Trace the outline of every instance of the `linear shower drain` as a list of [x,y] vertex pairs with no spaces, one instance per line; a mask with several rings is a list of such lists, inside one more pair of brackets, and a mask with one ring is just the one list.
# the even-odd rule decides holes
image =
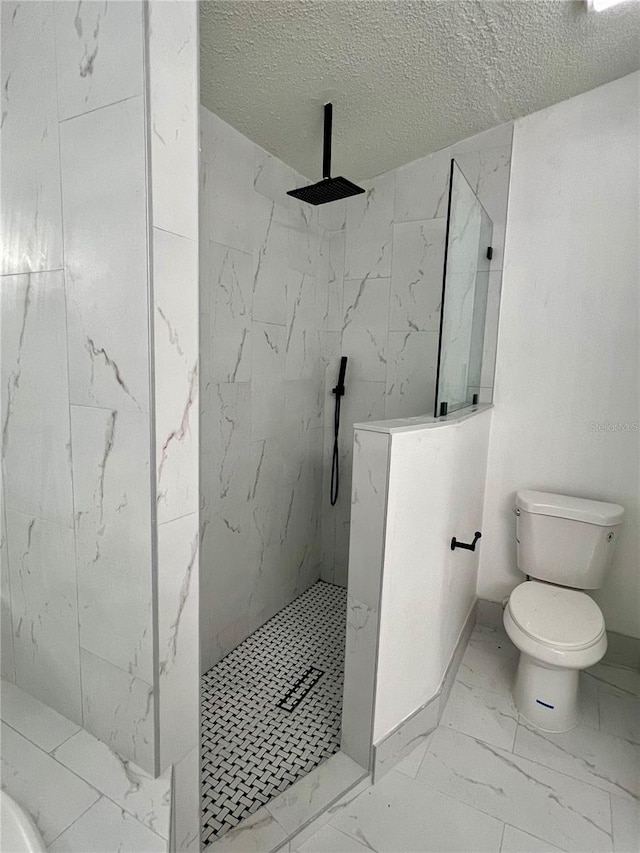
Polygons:
[[300,703],[324,675],[324,671],[315,667],[311,667],[298,679],[297,679],[293,686],[275,706],[287,712],[292,712]]

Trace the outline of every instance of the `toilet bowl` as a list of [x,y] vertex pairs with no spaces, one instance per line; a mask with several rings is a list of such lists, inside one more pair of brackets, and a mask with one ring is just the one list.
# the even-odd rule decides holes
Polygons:
[[514,700],[520,713],[525,720],[544,731],[557,732],[567,731],[576,725],[580,718],[578,681],[579,671],[594,665],[604,656],[607,646],[604,618],[597,604],[585,593],[536,581],[528,581],[519,585],[512,593],[504,613],[504,624],[508,636],[521,653],[513,689]]
[[509,638],[521,652],[512,692],[515,704],[523,718],[534,726],[548,732],[568,731],[579,722],[579,672],[597,663],[606,654],[607,642],[603,615],[595,601],[582,590],[600,588],[610,565],[614,543],[625,512],[620,505],[550,493],[526,490],[517,492],[515,505],[518,567],[529,578],[512,591],[504,612],[504,625]]

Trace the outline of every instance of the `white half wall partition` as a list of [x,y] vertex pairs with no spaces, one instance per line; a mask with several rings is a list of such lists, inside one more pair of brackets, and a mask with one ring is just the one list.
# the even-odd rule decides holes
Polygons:
[[[481,528],[489,435],[492,412],[487,404],[440,419],[417,418],[364,424],[355,426],[346,665],[342,749],[367,767],[371,745],[376,749],[375,772],[379,774],[379,761],[389,766],[403,754],[404,738],[401,733],[406,724],[448,688],[447,673],[473,621],[480,542],[474,551],[450,548],[452,537],[468,543]],[[435,714],[432,729],[437,723],[438,705],[429,710]]]

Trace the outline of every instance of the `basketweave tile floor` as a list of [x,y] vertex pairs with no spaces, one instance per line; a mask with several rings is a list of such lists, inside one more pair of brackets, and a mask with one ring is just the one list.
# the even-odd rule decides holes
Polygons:
[[202,677],[202,842],[206,844],[216,840],[339,750],[345,651],[347,589],[319,581],[249,637]]
[[633,853],[640,852],[640,672],[602,663],[581,674],[582,719],[574,729],[562,734],[547,734],[526,724],[516,711],[509,693],[519,654],[502,628],[475,627],[438,728],[374,786],[354,797],[349,794],[282,848],[284,853],[445,853],[555,853],[559,851]]

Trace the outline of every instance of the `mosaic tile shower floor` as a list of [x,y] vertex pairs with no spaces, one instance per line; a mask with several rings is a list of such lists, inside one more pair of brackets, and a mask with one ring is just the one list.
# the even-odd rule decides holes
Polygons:
[[271,619],[207,672],[202,679],[202,746],[203,844],[217,839],[339,750],[344,670],[344,650],[346,626],[346,589],[319,581]]

